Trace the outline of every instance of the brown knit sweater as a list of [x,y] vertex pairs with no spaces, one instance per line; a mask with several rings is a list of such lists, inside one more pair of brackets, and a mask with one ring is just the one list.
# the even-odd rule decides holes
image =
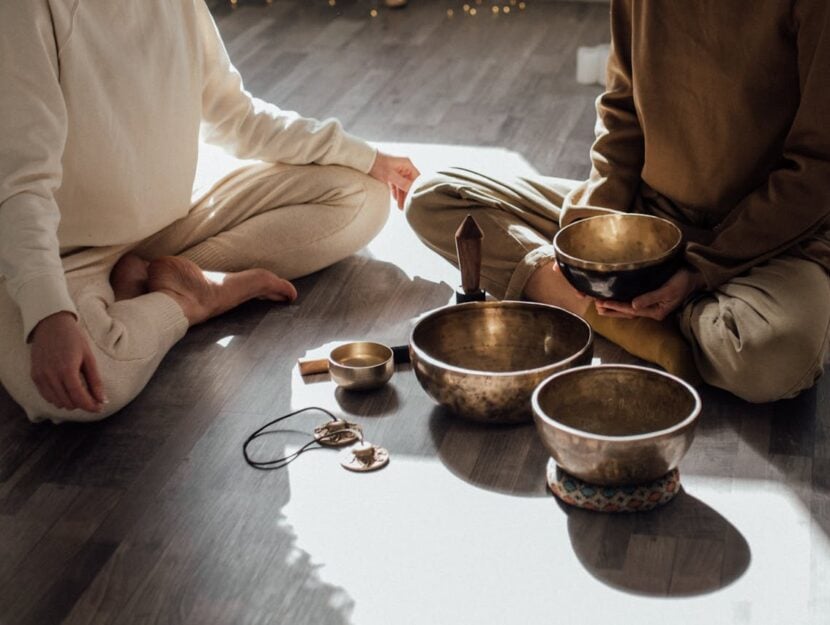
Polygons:
[[598,100],[597,138],[592,149],[592,174],[567,199],[565,208],[573,217],[595,208],[654,213],[675,220],[687,235],[686,261],[702,273],[710,289],[783,251],[805,255],[830,270],[830,2],[826,0],[694,0],[611,0],[612,43],[606,92]]

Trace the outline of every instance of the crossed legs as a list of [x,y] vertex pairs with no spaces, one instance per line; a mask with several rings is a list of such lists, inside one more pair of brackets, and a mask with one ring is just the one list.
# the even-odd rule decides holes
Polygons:
[[693,360],[703,380],[756,403],[790,397],[811,386],[821,374],[828,352],[830,317],[830,279],[820,266],[802,258],[783,256],[759,266],[687,304],[679,316],[679,330],[673,320],[666,324],[643,318],[632,320],[600,317],[574,294],[560,273],[555,271],[551,241],[558,229],[563,198],[577,182],[548,177],[498,178],[462,169],[452,169],[420,182],[411,194],[407,210],[408,221],[425,244],[451,262],[456,261],[453,233],[468,212],[473,214],[483,231],[482,286],[499,299],[529,299],[560,306],[589,319],[595,330],[636,355],[689,378],[697,374],[683,363]]
[[289,302],[297,295],[287,280],[314,272],[359,250],[381,230],[389,211],[389,194],[386,186],[356,171],[340,167],[266,165],[258,164],[234,170],[198,199],[187,216],[133,247],[86,248],[64,259],[67,282],[101,374],[109,402],[100,413],[61,410],[43,400],[28,373],[29,347],[24,340],[18,308],[0,287],[0,380],[31,420],[88,421],[104,418],[130,402],[144,387],[169,349],[184,335],[188,327],[219,314],[253,297]]

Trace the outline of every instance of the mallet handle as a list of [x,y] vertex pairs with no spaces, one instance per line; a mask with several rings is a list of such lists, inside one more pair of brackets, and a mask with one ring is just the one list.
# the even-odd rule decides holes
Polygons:
[[329,363],[327,358],[322,358],[318,359],[312,358],[301,358],[297,361],[300,374],[303,376],[315,374],[326,373],[329,371]]
[[455,233],[456,247],[459,268],[461,272],[462,287],[465,293],[476,293],[479,289],[481,262],[481,254],[483,233],[472,215],[468,214]]

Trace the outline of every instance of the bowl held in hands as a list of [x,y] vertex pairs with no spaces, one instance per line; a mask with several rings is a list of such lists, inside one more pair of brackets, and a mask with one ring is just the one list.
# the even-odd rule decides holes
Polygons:
[[649,215],[620,213],[613,213],[587,218],[570,224],[559,231],[554,238],[554,247],[557,261],[565,277],[578,290],[599,299],[627,302],[664,284],[680,268],[683,236],[679,228],[669,220]]

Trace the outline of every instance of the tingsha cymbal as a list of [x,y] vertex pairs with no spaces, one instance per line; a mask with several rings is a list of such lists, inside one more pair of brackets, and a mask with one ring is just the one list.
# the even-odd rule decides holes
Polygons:
[[328,422],[314,429],[314,438],[320,445],[332,447],[339,447],[352,444],[362,438],[362,429],[359,424],[346,421],[342,419],[338,419]]
[[386,466],[389,461],[389,452],[384,448],[373,445],[369,442],[363,441],[341,452],[340,459],[341,466],[351,471],[360,472],[368,472],[377,470]]

